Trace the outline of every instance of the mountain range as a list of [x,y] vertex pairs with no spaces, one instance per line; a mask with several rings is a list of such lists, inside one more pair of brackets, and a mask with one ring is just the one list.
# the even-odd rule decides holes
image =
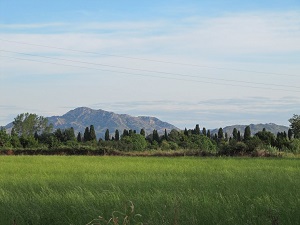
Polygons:
[[[284,125],[279,125],[272,123],[268,123],[264,124],[259,124],[241,125],[237,125],[227,126],[223,128],[223,132],[228,134],[229,136],[233,133],[233,129],[236,128],[238,132],[239,130],[242,136],[247,125],[248,127],[249,125],[251,132],[252,136],[253,135],[258,132],[263,130],[264,128],[272,133],[276,135],[279,132],[284,132],[284,130],[287,134],[289,127],[283,126]],[[213,134],[218,133],[218,129],[214,129],[210,132]]]
[[159,133],[163,133],[165,129],[169,131],[173,129],[179,129],[171,124],[162,121],[154,117],[145,116],[141,116],[135,117],[125,114],[118,114],[102,110],[95,110],[85,107],[81,107],[70,111],[65,114],[61,116],[56,116],[48,117],[48,121],[53,124],[55,130],[59,128],[63,129],[73,127],[76,133],[80,132],[83,133],[86,127],[92,125],[94,126],[97,137],[103,137],[105,133],[106,129],[109,129],[110,133],[114,133],[117,128],[122,135],[123,129],[132,130],[136,130],[138,133],[143,128],[147,134],[151,134],[155,128]]
[[[72,110],[61,116],[55,116],[47,117],[48,121],[53,124],[54,129],[64,129],[73,127],[76,135],[79,132],[83,133],[86,127],[89,127],[90,125],[94,125],[95,131],[98,138],[103,137],[106,129],[109,129],[111,135],[114,133],[117,128],[122,135],[123,129],[132,130],[136,130],[138,133],[143,128],[147,134],[151,134],[155,128],[160,134],[164,133],[165,128],[168,132],[173,129],[180,130],[177,127],[169,123],[161,121],[158,118],[146,116],[140,116],[136,117],[125,114],[117,114],[113,112],[104,111],[100,109],[96,110],[85,107],[80,107]],[[277,132],[287,132],[289,128],[285,126],[277,125],[273,123],[269,123],[265,124],[249,124],[251,131],[252,135],[260,131],[264,128],[268,131],[273,132],[276,136]],[[244,130],[247,125],[231,125],[223,128],[223,132],[228,134],[230,136],[234,128],[237,128],[243,136]],[[4,127],[9,133],[13,125],[12,123],[11,123]],[[211,129],[211,134],[217,133],[219,129]]]

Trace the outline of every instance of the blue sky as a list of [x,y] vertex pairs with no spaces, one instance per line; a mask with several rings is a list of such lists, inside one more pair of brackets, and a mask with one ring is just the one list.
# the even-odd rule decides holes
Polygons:
[[239,1],[235,0],[199,1],[53,1],[14,1],[0,0],[0,101],[0,125],[6,125],[19,113],[30,112],[45,116],[61,115],[76,107],[83,106],[134,115],[150,115],[171,123],[181,128],[192,128],[197,122],[202,127],[213,128],[236,124],[265,123],[274,123],[288,125],[288,119],[300,111],[300,73],[300,2],[295,0],[277,1]]

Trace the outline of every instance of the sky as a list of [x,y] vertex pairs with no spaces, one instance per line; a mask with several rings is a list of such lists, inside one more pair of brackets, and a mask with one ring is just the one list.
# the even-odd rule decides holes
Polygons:
[[0,0],[0,126],[8,124],[19,114],[24,112],[35,113],[42,116],[62,115],[70,110],[82,106],[136,116],[153,116],[181,128],[194,128],[196,124],[210,129],[238,124],[274,123],[289,126],[289,118],[300,112],[300,0],[254,0],[250,1],[232,0],[172,0],[155,0],[149,1],[127,0],[122,1],[92,0],[45,1],[29,0]]

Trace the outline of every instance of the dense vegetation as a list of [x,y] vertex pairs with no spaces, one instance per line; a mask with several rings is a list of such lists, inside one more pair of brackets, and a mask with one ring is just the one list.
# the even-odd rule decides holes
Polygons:
[[151,225],[178,224],[182,225],[201,224],[270,224],[290,225],[299,223],[300,193],[299,194],[300,176],[299,159],[233,158],[215,158],[183,157],[179,158],[127,157],[83,157],[41,156],[31,157],[27,156],[11,157],[0,157],[0,224],[13,224],[13,219],[17,225],[71,225],[83,225],[101,216],[107,221],[114,216],[119,218],[120,225],[125,216],[121,213],[131,214],[131,209],[124,209],[131,200],[135,207],[130,224],[136,225],[138,221]]
[[217,133],[213,135],[205,127],[201,130],[198,124],[193,129],[181,131],[175,130],[171,130],[169,133],[165,130],[164,134],[160,135],[157,130],[153,130],[152,134],[146,135],[143,129],[138,132],[134,130],[123,130],[122,133],[116,129],[112,135],[107,128],[104,138],[97,139],[95,132],[94,126],[86,127],[83,133],[79,132],[76,137],[73,128],[63,129],[58,129],[52,132],[52,126],[48,124],[47,119],[40,117],[35,114],[29,114],[28,113],[18,115],[13,122],[14,125],[10,135],[3,129],[0,130],[0,148],[3,150],[1,154],[34,154],[28,150],[38,150],[34,153],[43,154],[100,154],[118,152],[159,150],[164,151],[184,151],[188,154],[197,155],[267,155],[277,155],[281,152],[299,154],[300,152],[300,116],[295,115],[289,120],[291,124],[288,133],[282,131],[276,135],[264,129],[256,134],[252,135],[249,125],[246,127],[242,136],[241,131],[234,129],[232,134],[224,133],[221,127]]

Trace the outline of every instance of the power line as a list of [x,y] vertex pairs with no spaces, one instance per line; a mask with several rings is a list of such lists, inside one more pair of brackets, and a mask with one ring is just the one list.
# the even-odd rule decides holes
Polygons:
[[161,76],[149,75],[140,74],[125,72],[121,71],[107,70],[96,68],[87,67],[58,63],[41,61],[37,60],[20,58],[7,56],[0,55],[0,57],[15,59],[20,60],[30,61],[34,62],[50,64],[55,65],[65,66],[77,68],[88,69],[96,70],[100,71],[117,73],[122,74],[132,75],[136,76],[149,77],[160,78],[172,80],[186,81],[189,82],[206,83],[210,84],[226,86],[243,87],[259,89],[270,90],[282,91],[291,92],[300,92],[300,91],[294,90],[281,89],[265,87],[261,87],[244,85],[227,84],[221,83],[210,82],[206,81],[192,80],[176,78],[165,77]]
[[61,50],[89,54],[100,55],[114,57],[130,59],[135,60],[147,61],[151,62],[178,65],[194,67],[202,68],[206,68],[220,70],[224,70],[242,72],[252,73],[269,75],[286,76],[298,76],[296,75],[281,73],[265,72],[252,70],[248,70],[233,68],[221,67],[217,67],[202,65],[184,63],[167,61],[142,58],[126,56],[119,55],[115,54],[99,53],[95,52],[78,50],[65,48],[51,46],[38,44],[29,43],[16,41],[8,40],[0,38],[0,41],[15,43],[25,45],[43,47]]
[[281,84],[281,85],[269,83],[253,82],[247,81],[243,81],[230,79],[226,79],[214,78],[202,76],[196,76],[185,74],[174,73],[168,72],[141,69],[125,67],[109,65],[106,64],[94,63],[83,61],[66,59],[53,57],[47,56],[41,56],[41,55],[25,53],[21,52],[9,51],[0,49],[1,52],[5,52],[30,56],[38,57],[42,58],[58,60],[70,62],[74,63],[79,63],[92,65],[103,66],[113,68],[123,69],[130,70],[145,72],[155,73],[168,75],[172,75],[184,77],[188,77],[204,79],[215,80],[228,82],[232,82],[250,84],[272,86],[282,87],[295,88],[299,89],[300,87],[296,86],[289,85],[285,85]]

